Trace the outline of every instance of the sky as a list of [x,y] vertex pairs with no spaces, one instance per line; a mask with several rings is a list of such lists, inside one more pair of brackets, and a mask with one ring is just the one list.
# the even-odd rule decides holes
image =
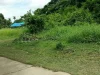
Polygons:
[[30,8],[33,12],[34,11],[38,8],[43,8],[44,6],[45,5],[52,0],[0,0],[0,13],[2,13],[6,19],[9,18],[11,18],[12,19],[14,15],[16,18],[20,18],[18,17],[25,15],[23,14],[27,13],[28,10],[29,12]]

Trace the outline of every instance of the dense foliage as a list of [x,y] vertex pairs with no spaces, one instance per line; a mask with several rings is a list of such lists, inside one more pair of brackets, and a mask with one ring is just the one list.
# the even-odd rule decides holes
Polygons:
[[9,27],[11,23],[11,20],[9,18],[8,20],[4,18],[3,14],[1,12],[0,15],[0,28],[2,28]]
[[100,23],[100,0],[51,0],[48,4],[43,7],[45,8],[40,9],[40,8],[35,11],[33,16],[31,13],[31,12],[30,10],[27,14],[26,13],[23,17],[31,33],[36,33],[44,29],[49,29],[59,26],[69,26],[67,25],[71,26],[80,25],[84,25],[84,23],[92,24],[93,23]]
[[[53,18],[57,17],[54,15],[57,14],[61,15],[61,17],[58,17],[62,20],[60,21],[59,21],[61,25],[62,24],[63,25],[63,23],[61,23],[61,21],[66,21],[65,22],[64,24],[68,25],[69,23],[70,25],[70,22],[73,24],[78,21],[79,22],[83,22],[85,21],[91,23],[89,22],[93,22],[100,23],[100,7],[99,9],[100,5],[100,0],[50,0],[52,1],[47,4],[47,6],[46,4],[44,8],[40,9],[38,9],[35,11],[35,15],[41,15],[45,14],[46,16],[51,17],[47,15],[52,15],[52,19]],[[67,24],[66,22],[67,20]]]
[[29,27],[29,32],[32,33],[36,33],[44,29],[44,23],[43,19],[37,16],[31,16],[26,19],[27,22],[26,22],[28,29]]

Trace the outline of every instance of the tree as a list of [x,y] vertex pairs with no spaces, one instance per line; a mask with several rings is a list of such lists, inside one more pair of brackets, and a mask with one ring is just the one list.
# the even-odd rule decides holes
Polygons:
[[26,21],[27,26],[29,30],[29,32],[33,34],[34,33],[38,33],[38,32],[43,30],[44,28],[44,20],[39,16],[31,16],[27,18]]
[[14,21],[17,19],[15,18],[17,17],[13,16]]
[[35,10],[34,14],[37,15],[41,14],[41,9],[39,8],[36,10]]
[[4,17],[2,13],[0,13],[0,18],[3,19],[4,19]]
[[3,14],[1,12],[0,15],[0,28],[2,28],[9,27],[11,23],[11,19],[8,19],[8,20],[4,18]]

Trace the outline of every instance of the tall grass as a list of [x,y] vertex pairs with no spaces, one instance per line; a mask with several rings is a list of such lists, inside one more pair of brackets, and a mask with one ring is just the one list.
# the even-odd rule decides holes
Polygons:
[[74,27],[72,32],[76,32],[74,33],[70,36],[68,38],[68,42],[81,43],[87,43],[96,42],[100,42],[100,25],[92,24],[91,25],[87,24],[82,26],[76,27],[77,29],[78,30],[74,31]]
[[76,26],[59,26],[51,29],[47,31],[45,30],[41,33],[37,35],[39,36],[46,39],[53,40],[63,41],[73,43],[84,43],[99,42],[100,40],[100,25],[96,24],[92,24],[84,23],[84,25]]
[[24,28],[13,28],[15,29],[7,28],[3,28],[5,29],[0,29],[0,40],[4,39],[8,39],[17,38],[22,34],[24,33],[22,32],[24,32],[28,29]]
[[[60,42],[64,41],[62,42],[77,43],[87,43],[96,42],[100,42],[100,25],[96,24],[92,24],[84,23],[83,25],[73,26],[58,26],[53,28],[49,30],[45,30],[38,34],[36,34],[37,37],[47,40],[55,40]],[[26,28],[18,28],[14,29],[1,29],[0,32],[0,39],[6,39],[15,38],[13,39],[17,38],[27,30]]]

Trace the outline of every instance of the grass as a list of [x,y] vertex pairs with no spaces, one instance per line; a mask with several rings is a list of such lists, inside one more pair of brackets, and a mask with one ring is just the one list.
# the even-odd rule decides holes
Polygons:
[[11,41],[7,41],[4,43],[0,43],[0,56],[2,56],[10,58],[24,63],[31,64],[35,66],[38,66],[43,67],[49,69],[51,69],[55,71],[62,71],[70,73],[73,75],[99,75],[100,73],[100,59],[99,61],[100,57],[100,45],[94,44],[63,44],[67,47],[63,48],[65,49],[61,51],[57,50],[55,50],[56,44],[59,42],[55,41],[36,41],[28,43],[19,43],[17,44],[9,42]]
[[11,39],[15,38],[13,39],[17,38],[22,34],[24,34],[22,33],[28,29],[24,28],[14,28],[16,29],[12,28],[14,29],[8,28],[4,28],[6,29],[0,29],[0,39],[2,40],[9,39],[13,38]]
[[[14,40],[9,40],[10,38],[10,36],[8,40],[7,40],[3,42],[0,41],[0,56],[2,56],[15,60],[28,64],[32,64],[34,66],[38,66],[43,67],[49,69],[51,69],[55,71],[62,71],[70,73],[72,75],[100,75],[100,47],[99,43],[70,43],[68,42],[69,38],[76,34],[88,29],[92,29],[92,28],[96,30],[96,29],[99,30],[100,25],[94,26],[87,25],[89,26],[83,25],[85,26],[72,26],[74,27],[67,26],[57,27],[50,30],[45,30],[42,32],[37,34],[36,36],[42,39],[31,41],[33,42],[19,42],[13,43],[12,41]],[[61,42],[63,48],[63,46],[65,47],[61,50],[56,49],[56,46],[59,46],[59,42]],[[18,34],[20,33],[19,31]],[[14,36],[13,38],[15,38]],[[98,32],[99,34],[99,31]]]
[[44,30],[43,32],[37,35],[38,36],[42,38],[46,38],[45,39],[47,38],[49,40],[57,40],[63,42],[61,41],[65,41],[71,43],[87,43],[96,42],[94,43],[99,42],[100,42],[100,25],[96,24],[91,24],[85,23],[84,25],[76,26],[64,26],[53,28],[47,31]]

